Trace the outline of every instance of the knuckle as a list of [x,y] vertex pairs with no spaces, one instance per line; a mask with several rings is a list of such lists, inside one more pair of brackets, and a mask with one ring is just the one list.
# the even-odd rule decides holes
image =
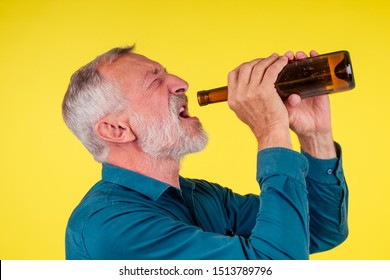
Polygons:
[[228,73],[228,79],[229,81],[234,79],[237,75],[236,70],[234,70]]
[[262,71],[264,69],[264,65],[261,63],[256,63],[258,64],[254,65],[253,70],[256,71]]
[[230,109],[235,110],[238,106],[238,104],[236,100],[234,99],[228,99],[228,105]]
[[267,70],[268,73],[272,75],[274,75],[278,74],[281,70],[282,69],[280,65],[276,63],[275,63],[271,65]]

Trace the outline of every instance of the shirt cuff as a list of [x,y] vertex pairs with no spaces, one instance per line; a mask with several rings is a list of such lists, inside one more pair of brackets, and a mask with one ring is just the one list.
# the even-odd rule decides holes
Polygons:
[[344,176],[342,166],[342,152],[341,147],[338,143],[334,142],[335,147],[336,151],[337,157],[332,159],[320,159],[313,157],[302,150],[302,154],[304,155],[307,160],[309,165],[309,169],[307,175],[307,177],[311,179],[320,183],[331,184],[338,184],[344,180]]
[[260,184],[265,179],[271,176],[278,175],[285,175],[294,178],[298,180],[304,181],[308,170],[308,163],[306,158],[302,154],[290,149],[278,147],[276,148],[268,148],[260,151],[257,156],[257,179]]

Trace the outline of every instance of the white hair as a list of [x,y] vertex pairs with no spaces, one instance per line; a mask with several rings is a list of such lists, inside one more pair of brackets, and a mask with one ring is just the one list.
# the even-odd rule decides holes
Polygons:
[[73,74],[62,104],[62,110],[64,121],[69,128],[84,145],[97,161],[102,162],[106,160],[108,156],[108,145],[94,133],[94,127],[99,120],[110,113],[118,113],[124,110],[126,101],[122,95],[119,86],[114,83],[105,79],[99,74],[98,67],[103,63],[111,63],[118,58],[131,53],[133,47],[128,47],[124,48],[115,48],[103,54],[77,71]]

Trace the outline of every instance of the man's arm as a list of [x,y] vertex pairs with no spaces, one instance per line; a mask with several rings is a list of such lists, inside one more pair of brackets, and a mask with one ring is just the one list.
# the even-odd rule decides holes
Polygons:
[[[228,103],[239,119],[249,126],[258,142],[259,157],[258,178],[262,191],[260,197],[260,209],[256,221],[262,221],[263,227],[255,227],[253,231],[255,233],[260,230],[262,236],[267,236],[268,245],[289,243],[294,245],[295,251],[303,253],[307,259],[309,248],[308,210],[306,206],[308,205],[305,181],[300,183],[300,187],[295,189],[288,195],[294,183],[289,181],[295,176],[284,177],[286,170],[294,166],[291,162],[295,152],[291,150],[292,148],[289,129],[290,121],[287,109],[275,90],[274,84],[280,72],[288,62],[288,56],[280,57],[274,54],[265,59],[258,59],[241,65],[230,73],[228,86],[229,90]],[[299,236],[292,237],[290,230],[294,231],[299,228]],[[287,205],[296,210],[294,214],[288,209]],[[304,176],[305,172],[302,168],[300,176]],[[285,234],[279,234],[282,227]],[[295,195],[295,199],[290,198]]]
[[342,154],[340,145],[335,142],[337,157],[330,159],[318,159],[311,156],[304,151],[301,152],[307,159],[309,163],[309,171],[306,177],[307,187],[309,193],[310,231],[310,253],[314,253],[328,250],[333,248],[343,242],[348,237],[348,223],[347,219],[348,209],[348,190],[342,165]]
[[228,88],[229,92],[228,99],[228,103],[231,109],[236,113],[237,117],[249,127],[256,138],[258,142],[258,147],[259,151],[267,148],[277,147],[292,148],[289,130],[289,123],[288,114],[285,106],[275,90],[274,84],[280,71],[284,68],[288,61],[287,57],[280,57],[276,54],[274,54],[264,59],[257,59],[241,65],[229,73],[228,82]]
[[[298,95],[291,95],[285,103],[289,116],[290,128],[297,134],[303,153],[309,161],[309,172],[306,179],[309,192],[311,243],[310,252],[317,252],[330,249],[336,246],[346,239],[348,232],[347,216],[348,200],[348,191],[343,172],[341,157],[341,147],[334,142],[332,133],[331,120],[330,100],[328,95],[324,95],[308,98],[301,100]],[[290,59],[305,59],[307,55],[302,52],[297,52],[295,58],[293,52],[287,52],[285,55]],[[311,51],[310,55],[315,56],[319,55],[315,51]]]
[[[327,159],[328,160],[314,158],[304,151],[300,152],[307,158],[309,169],[306,178],[306,182],[308,193],[310,220],[310,245],[309,250],[310,254],[325,251],[333,248],[343,242],[346,238],[348,234],[347,212],[348,204],[348,191],[343,170],[341,148],[339,144],[335,143],[337,154],[337,158]],[[254,203],[254,199],[249,203],[247,198],[255,195],[242,196],[231,191],[227,191],[226,194],[225,204],[232,228],[234,228],[236,234],[244,236],[250,236],[255,225],[258,209],[258,205]],[[262,168],[270,169],[274,168],[275,175],[279,171],[282,164],[290,165],[286,158],[275,166],[267,165],[276,158],[267,159],[261,160],[263,164]]]
[[[336,158],[336,151],[333,139],[331,124],[330,103],[328,95],[323,95],[302,100],[298,95],[291,95],[285,103],[288,114],[289,126],[297,135],[302,149],[309,162],[309,174],[306,179],[309,191],[309,201],[311,222],[310,227],[310,252],[316,252],[329,249],[344,241],[348,233],[347,216],[348,192],[343,173],[341,161],[341,151]],[[259,150],[278,146],[290,148],[289,138],[285,135],[284,123],[284,108],[273,98],[272,91],[269,86],[268,76],[264,70],[257,70],[254,64],[259,62],[251,62],[245,67],[239,68],[232,72],[231,77],[232,84],[229,89],[229,96],[231,90],[234,94],[231,98],[231,106],[241,120],[247,124],[252,130],[259,142]],[[296,58],[292,52],[288,52],[284,55],[290,60],[306,58],[306,54],[297,51]],[[283,65],[275,63],[267,68],[268,73],[277,72],[278,65]],[[318,55],[314,50],[309,55],[314,56]],[[244,68],[248,68],[252,65],[252,71]],[[259,85],[257,89],[253,85],[257,83]],[[263,95],[266,99],[260,100]],[[263,104],[258,104],[259,99]],[[279,129],[279,132],[272,129]]]

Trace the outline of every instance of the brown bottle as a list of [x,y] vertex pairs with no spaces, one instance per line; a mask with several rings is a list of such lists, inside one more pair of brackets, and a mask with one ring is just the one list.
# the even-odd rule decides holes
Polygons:
[[[282,100],[285,100],[290,94],[295,93],[299,95],[303,98],[349,90],[354,88],[355,84],[350,57],[348,51],[339,51],[299,60],[290,60],[280,73],[275,83],[275,87]],[[209,104],[227,100],[228,93],[227,86],[198,92],[197,95],[199,105],[203,106]]]

